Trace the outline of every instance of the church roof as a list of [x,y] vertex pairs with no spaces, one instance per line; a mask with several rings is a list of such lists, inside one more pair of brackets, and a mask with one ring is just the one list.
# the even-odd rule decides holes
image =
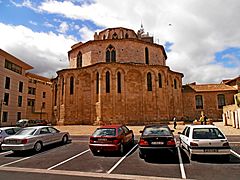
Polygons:
[[199,92],[204,92],[219,91],[235,91],[237,90],[233,87],[225,84],[209,84],[195,85],[189,84],[188,86],[192,88],[194,91]]

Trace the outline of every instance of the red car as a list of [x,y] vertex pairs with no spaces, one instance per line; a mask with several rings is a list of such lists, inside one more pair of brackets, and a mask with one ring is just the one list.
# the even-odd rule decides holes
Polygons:
[[133,131],[128,129],[125,125],[107,125],[103,126],[99,127],[101,128],[97,128],[90,138],[90,141],[89,146],[93,154],[96,155],[97,153],[104,152],[114,151],[118,152],[121,154],[125,153],[124,152],[124,148],[128,146],[129,145],[133,145],[134,143],[134,136]]

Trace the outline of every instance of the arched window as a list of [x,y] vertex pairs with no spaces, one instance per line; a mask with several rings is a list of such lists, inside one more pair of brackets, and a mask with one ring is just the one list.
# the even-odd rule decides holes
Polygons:
[[103,37],[103,40],[107,39],[106,38],[105,34]]
[[158,73],[158,80],[159,88],[162,88],[162,77],[160,73]]
[[129,36],[128,33],[126,33],[125,36],[126,40]]
[[117,74],[117,92],[120,93],[121,93],[121,74],[119,71]]
[[196,95],[195,97],[196,105],[196,109],[203,109],[203,102],[202,95]]
[[223,94],[219,94],[217,95],[218,101],[218,108],[220,109],[224,108],[222,107],[225,106],[225,95]]
[[99,73],[97,71],[96,78],[96,94],[99,94]]
[[150,71],[147,75],[147,87],[148,91],[152,91],[152,77]]
[[74,92],[74,77],[72,75],[70,78],[70,94],[71,96]]
[[77,56],[77,68],[83,67],[82,66],[82,53],[80,51]]
[[106,73],[106,93],[110,93],[110,74],[108,70]]
[[64,94],[64,77],[62,80],[62,97]]
[[145,63],[148,64],[149,64],[149,52],[147,46],[145,49]]
[[109,45],[106,50],[106,62],[116,62],[116,52],[115,48],[111,45]]
[[177,89],[177,81],[178,80],[174,79],[174,88]]
[[117,36],[116,32],[112,35],[112,39],[118,39],[118,34]]

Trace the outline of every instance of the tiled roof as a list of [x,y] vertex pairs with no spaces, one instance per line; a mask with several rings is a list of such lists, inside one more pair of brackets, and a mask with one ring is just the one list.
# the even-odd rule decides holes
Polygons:
[[201,85],[189,85],[191,88],[197,92],[202,92],[217,91],[234,91],[238,90],[236,89],[235,88],[225,84],[203,84]]

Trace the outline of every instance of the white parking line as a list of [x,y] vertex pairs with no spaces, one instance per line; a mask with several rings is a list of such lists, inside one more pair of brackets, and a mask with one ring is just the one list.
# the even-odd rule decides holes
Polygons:
[[184,166],[182,160],[181,153],[179,147],[177,147],[179,160],[180,169],[181,173],[182,179],[186,179],[186,174],[184,168]]
[[107,174],[110,174],[122,161],[135,149],[138,145],[137,143],[130,151],[117,162],[108,172],[107,170]]
[[18,162],[23,161],[27,159],[31,158],[31,156],[23,158],[22,158],[18,160],[4,164],[0,166],[1,167],[7,166]]
[[74,156],[59,163],[53,166],[48,168],[47,170],[50,170],[63,164],[75,158],[77,158],[77,157],[82,155],[90,151],[90,149],[88,149]]
[[240,159],[240,155],[234,151],[232,150],[229,151],[232,153],[232,154]]
[[8,151],[0,153],[0,157],[2,155],[8,154],[11,154],[13,152],[11,151]]

